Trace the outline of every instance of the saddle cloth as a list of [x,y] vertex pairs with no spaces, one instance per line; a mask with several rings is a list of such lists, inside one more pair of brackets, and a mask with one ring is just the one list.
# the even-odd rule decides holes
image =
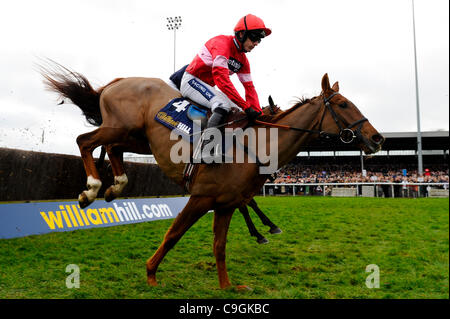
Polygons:
[[176,98],[172,100],[155,115],[155,120],[172,130],[174,130],[178,133],[185,139],[192,143],[193,141],[193,120],[200,120],[202,127],[207,120],[207,110],[200,108],[184,98]]
[[[173,99],[156,114],[155,120],[170,129],[175,131],[181,135],[183,139],[192,143],[194,138],[194,121],[200,121],[201,125],[200,129],[203,130],[206,126],[208,118],[211,113],[209,110],[194,104],[189,100],[182,97]],[[232,128],[240,127],[242,128],[249,124],[245,114],[237,111],[232,111],[228,116],[226,127],[234,127]]]

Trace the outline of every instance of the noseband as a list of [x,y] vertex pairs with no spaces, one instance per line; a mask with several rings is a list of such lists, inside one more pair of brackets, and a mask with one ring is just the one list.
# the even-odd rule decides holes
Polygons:
[[[342,142],[346,144],[352,143],[355,139],[358,140],[362,140],[361,128],[362,128],[364,122],[368,119],[364,117],[350,124],[345,128],[343,128],[340,122],[345,123],[345,121],[340,117],[337,114],[333,109],[330,100],[336,95],[340,93],[335,92],[328,97],[323,96],[324,106],[325,107],[319,126],[319,136],[323,138],[329,139],[337,134],[324,132],[322,129],[322,125],[327,109],[329,111],[334,121],[338,127],[340,131],[337,135]],[[356,126],[357,126],[356,130],[351,129]]]

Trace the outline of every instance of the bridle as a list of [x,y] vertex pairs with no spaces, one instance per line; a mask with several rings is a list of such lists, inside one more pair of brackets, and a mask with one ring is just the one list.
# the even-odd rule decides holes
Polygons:
[[[361,132],[362,127],[364,122],[369,120],[364,117],[350,124],[345,128],[343,128],[339,121],[339,119],[342,123],[346,122],[340,117],[339,117],[333,109],[330,100],[336,95],[340,93],[335,92],[328,97],[323,96],[324,103],[325,109],[322,116],[319,126],[320,135],[327,135],[331,137],[330,135],[337,135],[332,133],[327,133],[322,130],[322,125],[325,115],[327,109],[328,109],[334,121],[338,127],[340,131],[338,135],[341,141],[346,144],[352,143],[355,139],[359,140],[363,139]],[[357,126],[356,130],[351,129],[356,126]]]
[[[356,138],[356,140],[364,140],[361,131],[364,122],[369,120],[364,117],[350,124],[344,128],[340,122],[345,123],[345,121],[333,110],[331,100],[334,96],[341,93],[335,92],[326,98],[323,93],[324,110],[321,117],[318,130],[314,130],[299,128],[283,125],[255,120],[255,123],[260,124],[267,126],[277,127],[287,129],[299,131],[308,133],[313,134],[318,134],[320,138],[324,139],[329,140],[333,138],[339,138],[343,143],[348,144],[354,142]],[[340,130],[338,134],[323,131],[322,126],[327,110],[329,111],[334,121],[339,129]],[[356,126],[358,127],[354,130],[352,129]]]

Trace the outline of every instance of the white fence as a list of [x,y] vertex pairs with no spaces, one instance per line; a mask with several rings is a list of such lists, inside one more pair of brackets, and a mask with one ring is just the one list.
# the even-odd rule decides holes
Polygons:
[[327,196],[352,197],[358,196],[363,197],[449,197],[449,183],[392,183],[386,182],[375,183],[370,183],[286,183],[278,184],[268,183],[263,186],[262,191],[263,196],[291,195],[294,196],[301,195],[312,196],[310,195]]

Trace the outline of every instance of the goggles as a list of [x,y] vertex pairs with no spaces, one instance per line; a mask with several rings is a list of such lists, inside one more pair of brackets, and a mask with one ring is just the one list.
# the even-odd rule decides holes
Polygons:
[[262,38],[266,37],[265,36],[265,32],[262,30],[256,30],[254,31],[248,31],[247,35],[249,39],[253,42],[260,42]]

